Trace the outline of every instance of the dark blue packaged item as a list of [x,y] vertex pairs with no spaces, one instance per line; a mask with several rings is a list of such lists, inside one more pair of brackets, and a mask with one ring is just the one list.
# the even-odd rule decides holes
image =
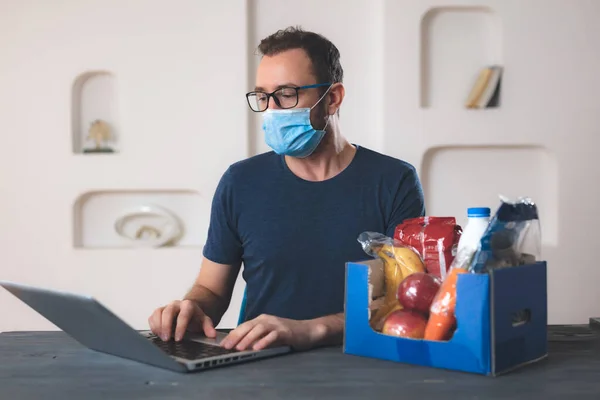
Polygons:
[[513,202],[503,198],[500,206],[491,220],[487,229],[481,239],[479,248],[476,252],[470,266],[470,271],[474,273],[484,273],[494,269],[516,266],[535,263],[541,256],[541,234],[537,206],[528,198],[520,198]]

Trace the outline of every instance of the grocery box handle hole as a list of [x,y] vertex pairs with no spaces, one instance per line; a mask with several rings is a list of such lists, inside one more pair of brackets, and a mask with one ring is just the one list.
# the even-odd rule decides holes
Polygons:
[[529,309],[523,309],[512,314],[511,317],[512,321],[512,325],[513,327],[517,327],[523,325],[527,323],[531,320],[531,310]]

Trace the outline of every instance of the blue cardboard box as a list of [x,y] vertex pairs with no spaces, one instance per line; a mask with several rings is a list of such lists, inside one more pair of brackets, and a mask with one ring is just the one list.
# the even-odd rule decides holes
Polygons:
[[388,336],[373,330],[369,324],[371,295],[374,284],[371,280],[373,262],[347,262],[346,272],[344,353],[352,355],[383,359],[403,363],[494,376],[545,358],[547,354],[547,285],[546,262],[495,270],[489,274],[462,274],[458,277],[456,306],[457,330],[449,341],[429,341]]

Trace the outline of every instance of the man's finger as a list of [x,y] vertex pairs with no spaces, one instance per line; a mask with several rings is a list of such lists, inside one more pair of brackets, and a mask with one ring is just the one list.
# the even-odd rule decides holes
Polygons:
[[157,309],[151,314],[151,315],[148,320],[148,322],[151,332],[156,335],[160,335],[161,319],[162,312],[164,308],[165,307],[161,307]]
[[183,337],[189,325],[190,321],[194,316],[196,310],[194,306],[191,302],[182,302],[180,306],[180,310],[177,319],[175,330],[175,340],[180,341]]
[[203,331],[206,336],[210,338],[212,338],[216,337],[216,331],[214,327],[214,325],[211,318],[205,314],[203,314],[203,319],[202,323]]
[[236,349],[240,350],[244,350],[248,348],[253,343],[268,333],[266,326],[263,324],[258,324],[243,337],[237,345]]
[[175,316],[179,311],[179,305],[171,304],[164,309],[162,314],[161,327],[161,337],[164,342],[170,340]]
[[280,336],[279,332],[277,331],[271,331],[271,332],[254,344],[253,349],[256,350],[261,350],[269,346],[273,345],[279,340]]
[[228,349],[232,348],[239,343],[239,341],[257,324],[253,319],[252,321],[248,321],[240,325],[229,333],[223,340],[221,343],[222,346]]

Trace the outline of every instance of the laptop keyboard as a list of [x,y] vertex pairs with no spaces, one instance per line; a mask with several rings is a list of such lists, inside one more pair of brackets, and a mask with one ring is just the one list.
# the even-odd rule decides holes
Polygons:
[[170,355],[185,359],[192,360],[228,354],[239,353],[239,351],[235,349],[228,349],[215,345],[211,345],[188,340],[184,340],[179,342],[173,340],[165,341],[154,335],[149,337],[149,340]]

